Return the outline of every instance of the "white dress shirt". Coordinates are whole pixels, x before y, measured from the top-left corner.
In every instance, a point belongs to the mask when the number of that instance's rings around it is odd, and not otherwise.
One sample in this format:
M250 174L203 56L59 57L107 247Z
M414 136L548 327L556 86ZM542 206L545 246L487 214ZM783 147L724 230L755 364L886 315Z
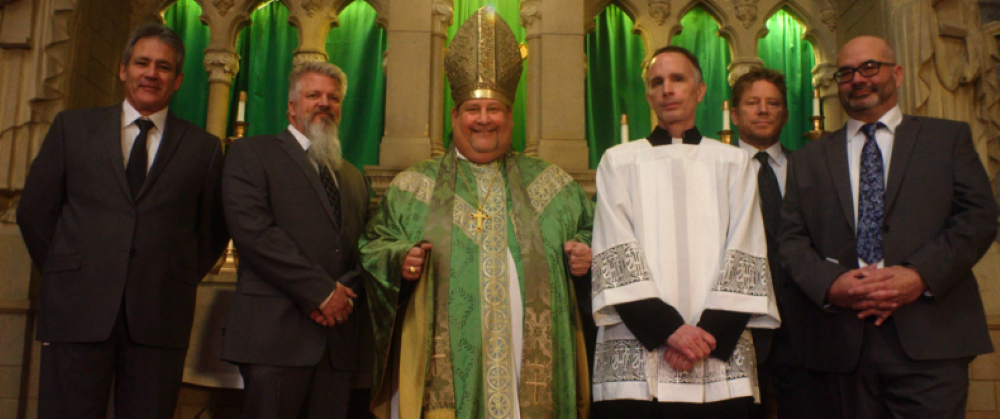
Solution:
M779 141L764 150L769 155L768 162L776 176L782 196L785 194L785 186L787 174L788 159ZM759 171L761 164L756 158L753 158L760 150L753 146L742 141L739 141L738 144L740 148L751 154L751 165L755 174Z
M134 122L139 119L146 119L150 121L154 124L147 135L147 141L146 143L148 152L147 165L147 172L153 163L164 132L168 108L162 110L148 116L144 117L130 104L128 100L124 100L122 105L123 109L121 124L121 146L123 157L123 166L127 167L128 162L134 142L140 131L138 125Z
M865 133L861 131L864 122L850 118L846 121L847 153L853 202L855 226L857 225L858 215L858 202L862 152L866 139ZM902 121L902 114L897 105L884 114L879 120L886 127L876 130L875 137L883 159L884 180L887 184L895 132L898 126ZM859 258L859 267L865 267L869 265ZM878 269L884 267L884 262L880 260L877 264Z

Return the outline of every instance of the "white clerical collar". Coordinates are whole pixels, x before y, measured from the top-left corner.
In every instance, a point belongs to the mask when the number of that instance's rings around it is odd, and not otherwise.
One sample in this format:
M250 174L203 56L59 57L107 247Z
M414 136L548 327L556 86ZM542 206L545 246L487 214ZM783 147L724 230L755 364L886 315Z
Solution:
M311 140L298 130L294 126L290 124L287 129L290 131L293 136L304 150L308 150L311 145Z
M898 104L881 116L878 120L880 122L888 129L891 134L894 134L897 127L902 121L902 113L898 106ZM855 136L865 123L865 122L848 117L846 124L847 136L849 139Z
M770 162L778 166L783 166L787 160L787 156L785 154L780 141L773 144L764 150L761 150L743 141L739 141L738 146L749 153L753 156L760 151L764 151L768 153Z
M157 112L145 117L131 105L127 99L123 101L123 109L122 126L125 127L135 123L136 120L143 118L150 120L161 133L164 132L165 123L168 111L168 106Z

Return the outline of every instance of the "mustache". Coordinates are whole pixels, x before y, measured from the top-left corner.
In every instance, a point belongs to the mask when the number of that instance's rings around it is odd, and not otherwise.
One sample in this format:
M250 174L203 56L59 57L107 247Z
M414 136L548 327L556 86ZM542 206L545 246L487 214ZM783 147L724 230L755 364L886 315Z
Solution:
M851 95L855 93L862 90L869 90L874 93L878 93L878 88L875 84L871 83L866 83L862 84L853 85L850 91Z

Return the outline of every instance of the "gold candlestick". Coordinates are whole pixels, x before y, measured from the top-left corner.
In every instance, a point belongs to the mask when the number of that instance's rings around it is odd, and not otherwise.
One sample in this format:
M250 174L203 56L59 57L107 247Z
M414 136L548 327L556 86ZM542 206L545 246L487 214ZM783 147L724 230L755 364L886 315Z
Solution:
M217 275L223 272L230 272L235 273L237 270L239 257L232 241L230 241L222 256L212 269L211 273ZM235 121L234 135L224 139L223 142L227 148L236 140L244 136L249 125L246 121ZM245 91L240 95L245 101Z
M813 116L808 119L811 121L813 128L812 130L803 134L801 137L810 140L815 140L819 138L828 133L824 128L824 116Z

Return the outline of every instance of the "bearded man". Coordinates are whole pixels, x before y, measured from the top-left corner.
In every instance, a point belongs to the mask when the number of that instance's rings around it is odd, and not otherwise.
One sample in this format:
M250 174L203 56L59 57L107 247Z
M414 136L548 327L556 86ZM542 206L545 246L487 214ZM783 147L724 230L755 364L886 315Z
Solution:
M454 146L443 156L422 162L396 176L361 240L362 263L372 276L366 283L374 320L378 360L373 411L380 418L561 418L586 417L589 400L587 362L572 280L588 273L593 204L579 185L564 171L544 161L511 151L512 105L523 63L512 31L493 9L478 10L459 30L448 48L445 64L456 106L452 111Z
M993 351L978 285L971 269L996 238L997 207L985 171L974 148L969 124L902 114L897 104L897 90L903 83L904 69L897 64L892 47L883 39L863 35L847 42L837 55L838 71L833 75L838 84L840 102L849 117L844 127L796 151L789 167L779 240L780 251L796 290L785 300L791 332L805 367L818 372L828 388L837 418L964 417L969 386L968 367L974 356Z
M352 314L356 298L363 292L357 242L363 228L369 191L361 171L342 159L337 128L347 87L346 75L332 63L309 63L297 68L289 77L288 129L279 134L240 139L230 147L223 176L223 198L227 222L240 258L237 286L224 333L223 359L238 364L247 389L242 418L340 418L346 416L352 371L357 368L359 329L367 325L368 321Z

